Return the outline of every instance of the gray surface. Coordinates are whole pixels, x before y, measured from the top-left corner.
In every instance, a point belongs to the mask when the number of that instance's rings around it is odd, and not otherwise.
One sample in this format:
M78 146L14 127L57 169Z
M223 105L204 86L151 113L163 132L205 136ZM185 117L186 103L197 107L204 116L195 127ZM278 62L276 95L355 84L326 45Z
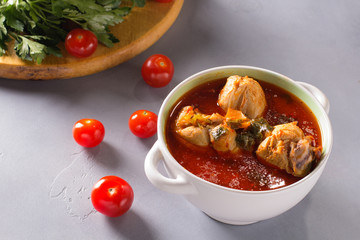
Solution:
M82 78L37 82L0 79L0 127L0 200L1 206L0 239L217 239L357 239L360 234L359 148L360 90L360 2L356 0L303 0L299 1L267 0L201 0L191 1L187 0L178 19L172 27L159 41L146 51L128 62L106 71ZM231 226L214 221L187 202L183 197L163 192L153 187L146 178L143 169L144 157L157 138L142 140L133 136L128 129L127 122L131 113L142 108L158 112L163 99L172 88L185 78L203 69L228 64L254 65L282 73L296 80L308 82L322 89L331 102L330 116L334 133L334 144L331 156L323 174L317 184L307 197L292 209L277 217L248 226ZM130 212L120 218L110 219L93 211L89 198L92 185L101 177L110 174L121 176L133 186L135 193L135 200ZM143 62L150 54L161 53L168 55L175 63L175 77L168 87L154 90L142 81L140 71ZM84 117L95 118L102 121L106 129L105 141L98 147L90 150L82 149L73 140L71 130L73 123Z

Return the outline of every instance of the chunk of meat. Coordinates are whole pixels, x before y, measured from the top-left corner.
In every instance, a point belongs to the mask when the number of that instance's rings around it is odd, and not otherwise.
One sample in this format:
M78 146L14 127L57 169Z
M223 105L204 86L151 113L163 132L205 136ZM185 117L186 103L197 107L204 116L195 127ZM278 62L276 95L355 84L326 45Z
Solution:
M185 106L181 111L176 121L176 127L181 128L187 127L190 126L202 126L215 125L219 124L223 121L224 117L217 113L210 115L203 114L198 111L198 109L195 109L191 106Z
M224 121L224 117L218 113L213 113L213 114L208 117L208 118L211 122L211 125L216 125L220 124Z
M243 77L236 75L229 77L225 85L221 91L219 95L218 102L219 106L227 112L229 108L242 111L246 116L252 119L258 118L263 114L266 107L266 101L264 92L262 88L258 82L251 78L247 76Z
M315 148L311 145L313 141L313 137L307 136L306 137L298 141L297 143L291 142L290 146L290 150L289 157L291 165L291 168L297 170L293 172L296 172L299 176L303 176L307 174L311 169L312 163L314 159L315 158L320 157L320 152L321 152L319 148Z
M204 147L209 145L210 140L208 130L207 128L191 126L181 129L178 129L176 132L183 138L189 142L195 145Z
M313 146L313 138L310 136L305 136L302 130L297 126L297 122L293 122L275 126L271 134L261 142L256 152L257 157L264 162L282 169L291 174L298 177L302 177L308 174L315 159L320 157L321 152L321 148L317 148Z
M179 128L184 128L189 126L200 125L206 125L207 121L207 119L206 118L202 118L200 114L197 114L193 107L191 106L185 106L181 111L176 121L176 126Z
M244 115L240 110L235 110L231 108L229 108L225 116L225 120L227 124L228 125L233 129L235 129L246 128L250 126L251 122L251 120Z
M210 142L210 138L209 133L210 129L223 122L224 117L217 113L210 115L203 114L198 111L191 106L185 106L181 111L176 121L176 125L175 129L176 133L180 135L182 138L195 145L205 147L203 146L208 146Z
M304 134L302 130L297 125L297 121L289 123L274 126L274 128L271 134L277 140L290 141L297 142L304 137Z
M210 140L214 149L219 152L229 152L227 151L235 152L238 148L236 142L236 131L225 124L221 124L211 129L210 134Z

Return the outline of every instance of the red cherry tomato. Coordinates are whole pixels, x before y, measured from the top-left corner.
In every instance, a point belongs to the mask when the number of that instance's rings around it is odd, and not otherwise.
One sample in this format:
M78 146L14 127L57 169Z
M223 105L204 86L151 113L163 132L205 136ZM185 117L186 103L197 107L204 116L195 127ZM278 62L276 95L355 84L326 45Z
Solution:
M144 63L141 70L142 76L145 82L151 86L157 88L163 87L167 85L171 80L173 76L174 72L174 67L172 62L167 56L159 54L155 54L155 55L150 56Z
M102 123L99 121L95 119L81 119L74 124L73 129L73 136L76 142L82 146L87 147L94 147L101 143L104 137L105 133L105 129Z
M155 113L145 110L138 110L131 115L129 119L129 127L132 133L138 137L143 138L148 138L152 136L156 133L157 129L157 116Z
M70 31L66 37L65 42L65 47L68 52L73 56L80 58L88 57L94 53L98 45L98 41L96 36L95 35L95 34L88 30L78 28L71 31Z
M155 0L158 2L165 3L172 2L174 0Z
M121 178L116 176L107 176L100 179L94 186L91 195L91 200L94 207L97 211L107 216L112 217L117 217L122 215L127 212L130 208L133 202L134 196L133 190L127 182Z

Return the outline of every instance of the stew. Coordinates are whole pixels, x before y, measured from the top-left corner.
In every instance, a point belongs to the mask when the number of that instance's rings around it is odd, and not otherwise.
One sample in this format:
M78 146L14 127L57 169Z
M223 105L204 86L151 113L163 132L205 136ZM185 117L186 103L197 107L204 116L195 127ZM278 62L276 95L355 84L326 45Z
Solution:
M258 139L254 138L250 147L239 147L239 140L234 148L225 143L229 149L216 148L214 142L217 136L221 136L223 128L219 127L216 117L223 118L228 115L230 111L225 111L223 105L219 104L221 96L226 94L224 89L227 79L219 79L199 86L182 96L174 106L166 124L166 138L168 149L175 159L186 169L197 176L207 181L226 187L243 190L258 191L275 189L289 185L301 179L296 173L291 174L280 167L274 166L272 162L262 161L259 144L263 146L265 136L274 137L269 135L276 125L293 123L298 126L306 137L310 139L310 146L318 154L321 147L321 139L320 130L316 118L308 107L298 98L287 91L272 84L257 80L264 92L266 103L263 110L250 112L254 118L263 120L255 122L243 114L243 118L250 121L241 121L241 125L252 126L264 122L270 127L264 133L261 144ZM191 106L188 111L193 111L197 117L194 126L204 124L214 124L210 133L210 144L195 144L190 140L179 135L178 126L180 116L187 106ZM237 140L245 136L247 141L248 132L244 130L234 130ZM308 165L313 169L319 158L318 156L313 164ZM296 153L298 145L294 144L292 151Z

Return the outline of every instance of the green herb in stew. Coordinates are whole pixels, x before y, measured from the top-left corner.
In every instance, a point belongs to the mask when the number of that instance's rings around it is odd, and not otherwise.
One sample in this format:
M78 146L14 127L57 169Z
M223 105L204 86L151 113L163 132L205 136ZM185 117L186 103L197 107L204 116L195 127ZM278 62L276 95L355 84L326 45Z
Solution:
M246 150L251 151L253 148L255 144L259 144L261 141L265 139L267 134L271 132L274 128L263 118L259 118L257 119L251 120L250 126L243 131L237 134L236 140L238 145L242 148Z

